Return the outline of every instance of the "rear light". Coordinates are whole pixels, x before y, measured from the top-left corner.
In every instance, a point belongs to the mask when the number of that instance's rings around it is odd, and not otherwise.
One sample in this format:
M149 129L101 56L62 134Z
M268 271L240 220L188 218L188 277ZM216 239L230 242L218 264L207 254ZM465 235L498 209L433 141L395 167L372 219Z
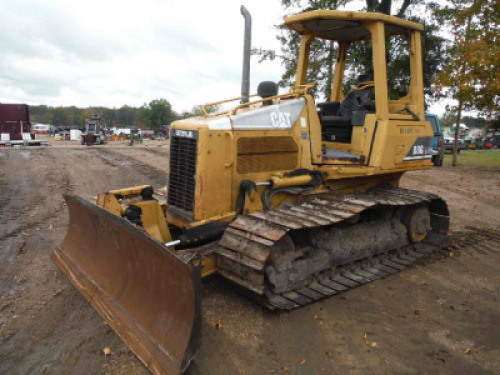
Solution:
M438 148L442 148L443 142L443 138L439 138L438 144Z

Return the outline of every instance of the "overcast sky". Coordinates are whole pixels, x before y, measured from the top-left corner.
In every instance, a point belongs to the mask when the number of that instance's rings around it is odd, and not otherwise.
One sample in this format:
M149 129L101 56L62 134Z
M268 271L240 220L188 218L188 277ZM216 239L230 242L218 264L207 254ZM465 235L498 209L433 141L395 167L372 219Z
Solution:
M23 102L32 105L44 104L54 106L99 106L120 107L125 104L138 106L157 98L166 98L178 113L205 102L240 96L244 22L238 7L243 4L250 10L253 20L252 46L278 50L279 46L273 26L282 23L283 10L279 0L248 0L244 1L224 0L200 1L165 0L119 1L110 0L62 1L22 1L0 0L0 96L0 102L12 103ZM255 92L259 81L280 79L282 71L279 61L257 64L257 57L252 57L251 80L251 92ZM362 2L351 5L350 10L358 10L362 6Z

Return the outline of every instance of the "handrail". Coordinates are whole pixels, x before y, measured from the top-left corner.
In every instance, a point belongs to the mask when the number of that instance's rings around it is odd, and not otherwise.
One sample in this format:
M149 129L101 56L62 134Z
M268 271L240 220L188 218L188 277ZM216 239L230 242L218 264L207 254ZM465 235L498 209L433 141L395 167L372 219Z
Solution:
M292 88L292 91L299 91L302 93L306 94L308 90L313 88L316 86L316 82L311 82L301 85L297 85Z
M355 84L354 90L363 90L369 87L375 87L375 82L373 81L368 81L364 82L361 82L356 85Z
M264 98L254 101L240 104L234 108L231 114L235 115L239 109L255 104L260 103L266 101L271 101L275 99L283 98L292 96L297 97L301 95L306 94L309 89L313 88L316 84L316 82L307 84L295 86L290 92L283 94L273 96Z
M241 103L233 109L232 114L233 115L240 109L244 107L266 101L284 97L294 96L298 96L302 94L306 94L309 89L315 88L316 82L306 84L302 85L298 85L291 88L291 91L287 93L265 98L251 102ZM231 102L237 100L241 100L241 97L237 97L233 98L209 103L202 105L202 110L205 115L210 115L205 108L226 103ZM258 94L252 94L248 97L254 97L258 96Z
M230 140L229 144L231 148L230 157L231 160L227 163L224 166L227 168L231 167L233 165L235 156L234 147L235 149L234 135L232 131L229 131L224 134L230 138Z
M205 115L209 115L210 114L206 111L206 107L209 107L226 103L231 102L237 100L241 100L241 97L237 97L229 99L213 102L202 105L202 110ZM254 97L259 95L257 94L252 94L248 96L250 97Z
M232 110L231 115L235 115L239 109L255 104L260 103L266 101L271 101L275 99L286 97L294 96L298 96L300 94L298 93L294 94L296 93L289 92L289 93L268 97L254 101L251 102L241 103Z

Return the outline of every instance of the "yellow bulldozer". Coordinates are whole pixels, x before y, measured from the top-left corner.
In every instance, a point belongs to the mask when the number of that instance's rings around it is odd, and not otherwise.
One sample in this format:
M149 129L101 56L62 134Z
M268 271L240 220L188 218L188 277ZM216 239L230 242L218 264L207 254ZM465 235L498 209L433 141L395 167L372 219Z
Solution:
M187 368L200 344L201 309L200 290L202 277L217 273L251 298L270 309L292 310L401 271L440 247L447 239L449 215L446 203L436 195L399 188L399 182L404 172L431 168L433 133L430 123L425 121L421 40L422 25L379 13L319 10L287 17L284 24L301 35L295 86L281 95L273 82L261 82L256 95L249 95L250 14L242 7L246 22L242 95L231 109L211 114L207 107L230 101L212 103L204 107L205 115L175 122L171 125L168 193L163 195L148 185L100 193L95 204L75 196L65 196L70 215L68 234L52 255L53 260L75 286L153 373L180 374ZM306 82L312 42L316 39L332 40L338 44L331 97L320 103L310 94L315 84ZM411 77L407 95L397 99L389 99L386 57L386 40L396 36L407 44ZM346 61L353 46L360 42L371 47L373 66L350 87L345 87Z

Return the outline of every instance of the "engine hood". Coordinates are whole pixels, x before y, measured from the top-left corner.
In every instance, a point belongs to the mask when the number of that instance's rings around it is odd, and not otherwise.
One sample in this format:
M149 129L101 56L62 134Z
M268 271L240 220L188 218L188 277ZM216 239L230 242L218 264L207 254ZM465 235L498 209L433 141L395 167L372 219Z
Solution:
M254 107L244 108L240 110L235 115L230 111L213 115L195 117L174 122L171 126L171 129L199 130L206 127L210 130L274 130L291 129L296 122L306 103L305 98L299 98L280 102L281 103L263 106L261 105Z

